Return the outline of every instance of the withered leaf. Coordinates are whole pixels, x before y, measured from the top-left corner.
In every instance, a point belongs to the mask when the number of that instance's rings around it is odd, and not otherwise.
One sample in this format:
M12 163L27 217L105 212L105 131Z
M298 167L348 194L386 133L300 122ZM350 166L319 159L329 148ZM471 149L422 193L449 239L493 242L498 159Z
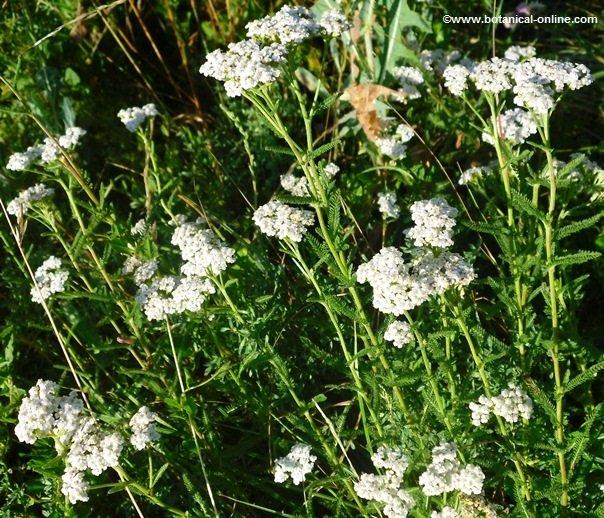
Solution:
M375 141L379 136L384 126L384 122L379 118L375 104L378 97L382 96L386 98L391 97L402 99L403 95L398 91L386 87L378 84L359 84L346 89L342 97L345 100L351 103L355 111L358 120L367 136L371 141Z

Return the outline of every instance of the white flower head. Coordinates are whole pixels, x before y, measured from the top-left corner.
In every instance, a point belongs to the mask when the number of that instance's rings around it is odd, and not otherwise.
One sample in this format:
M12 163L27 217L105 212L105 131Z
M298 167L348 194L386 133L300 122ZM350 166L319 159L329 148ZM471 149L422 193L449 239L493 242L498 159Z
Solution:
M407 153L407 147L396 135L391 137L383 137L376 139L376 143L381 153L395 160L404 158Z
M287 50L284 44L274 43L264 46L253 40L244 40L239 42L229 44L227 52L216 50L206 56L206 60L199 70L202 75L224 82L225 89L228 96L233 97L241 96L244 91L252 89L258 86L274 82L282 74L279 65L285 62L287 57Z
M141 284L135 297L145 314L148 320L163 320L167 316L182 313L186 311L196 312L200 310L208 295L215 293L215 286L208 278L193 276L188 277L163 276L154 278L149 284Z
M119 110L117 116L130 132L135 132L146 119L155 116L159 114L156 107L152 102L141 107L131 107Z
M171 243L179 248L182 259L184 263L181 268L182 273L186 276L204 277L210 275L218 276L231 264L235 261L235 251L220 241L210 229L204 228L200 219L195 222L183 222L175 228L172 236Z
M317 457L311 454L311 446L299 443L294 445L287 455L276 460L274 470L274 480L278 483L283 483L291 477L293 484L298 485L305 480L307 474L311 472Z
M82 136L87 133L85 130L79 127L71 127L66 130L66 132L56 140L49 137L45 138L43 144L40 149L40 159L42 163L49 163L55 160L60 154L60 150L59 146L64 149L70 150L78 144Z
M310 195L308 185L308 181L306 177L296 177L293 173L289 172L284 174L280 176L280 183L284 190L295 196L305 197Z
M457 458L457 447L452 443L442 443L433 449L431 462L424 473L420 474L419 483L425 496L436 496L457 490L467 495L476 495L481 493L484 479L484 474L480 467L469 464L463 467Z
M60 259L54 256L51 256L44 261L34 274L35 284L31 289L31 297L33 302L41 303L49 298L52 294L63 292L69 275L68 271L62 269L62 264Z
M486 176L492 174L492 169L487 166L472 166L462 172L458 181L458 185L466 185Z
M447 66L443 73L443 76L446 88L455 96L459 96L467 89L468 83L468 79L470 75L470 70L464 66L459 64Z
M378 194L378 198L377 202L378 204L379 210L382 214L384 219L388 219L389 218L394 219L399 217L400 213L400 208L397 202L396 193L392 191L387 190Z
M136 236L142 236L147 232L148 228L148 224L146 219L145 218L141 218L131 227L130 231L131 235Z
M407 344L411 343L414 339L410 325L406 322L395 319L387 328L384 334L384 339L387 341L392 342L395 347L400 348Z
M17 171L21 171L25 169L32 163L41 156L42 150L42 146L29 146L25 152L18 152L11 155L6 166L7 170Z
M157 431L155 423L157 416L154 412L150 411L148 407L142 406L131 418L129 422L132 432L130 441L136 450L142 450L149 444L156 441L161 437Z
M72 505L74 505L78 502L81 501L85 502L89 500L88 491L89 485L84 476L84 472L71 468L67 468L62 476L62 486L61 491L69 500Z
M41 183L33 186L19 193L19 195L7 204L6 209L8 213L19 218L23 217L31 207L33 203L44 199L54 194L54 190Z
M135 256L129 256L126 260L122 268L122 274L132 274L134 281L137 286L140 286L154 276L158 269L158 262L156 259L148 260L142 260Z
M389 518L405 518L413 506L414 501L410 494L400 487L403 481L404 473L408 465L408 459L400 449L380 446L377 451L372 457L372 461L375 467L384 471L382 475L363 473L354 485L355 491L359 497L377 502L383 506L383 514Z
M455 225L455 218L457 215L457 210L449 205L443 198L436 197L428 200L424 200L413 203L410 208L412 220L416 223L414 227L406 231L407 237L411 239L416 247L421 247L428 246L440 248L447 248L453 244L452 236L452 232Z
M423 73L417 68L408 66L401 66L393 69L392 72L394 76L398 79L400 87L399 91L408 99L416 99L421 97L421 94L418 88L418 86L424 83Z
M254 212L253 221L259 228L262 233L282 239L289 239L295 242L300 242L310 226L314 223L314 214L310 211L289 206L277 200L273 200L260 207Z
M521 418L526 420L530 419L533 413L533 402L523 389L514 383L510 383L507 389L502 390L500 394L491 398L492 408L492 412L496 415L501 417L509 423L517 423Z
M323 167L323 171L327 176L330 179L335 177L340 170L339 166L332 162L330 162Z
M339 9L329 9L320 18L318 22L320 26L327 35L331 37L337 37L341 35L352 28L352 24Z
M536 51L535 47L531 46L521 46L516 45L508 47L504 54L505 59L516 62L527 58L531 58L536 56Z

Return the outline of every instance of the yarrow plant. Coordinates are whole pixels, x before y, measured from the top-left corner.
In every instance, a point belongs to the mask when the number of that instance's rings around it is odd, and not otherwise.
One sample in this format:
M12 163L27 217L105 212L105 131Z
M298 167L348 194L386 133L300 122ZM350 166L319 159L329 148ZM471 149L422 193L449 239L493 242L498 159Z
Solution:
M443 26L431 2L286 4L248 19L266 6L230 4L227 10L174 0L159 9L121 3L83 15L72 31L55 30L32 46L28 36L46 26L29 10L27 30L20 26L21 15L9 5L10 36L0 132L6 174L0 183L2 266L0 389L4 445L0 452L0 495L6 516L321 516L406 518L600 516L604 505L602 467L601 344L597 316L604 174L596 159L595 86L594 49L540 32L537 49L519 43L533 28ZM69 21L74 15L58 4L53 14ZM31 146L34 122L45 139ZM86 68L70 61L86 54ZM444 44L455 39L463 43L458 50Z

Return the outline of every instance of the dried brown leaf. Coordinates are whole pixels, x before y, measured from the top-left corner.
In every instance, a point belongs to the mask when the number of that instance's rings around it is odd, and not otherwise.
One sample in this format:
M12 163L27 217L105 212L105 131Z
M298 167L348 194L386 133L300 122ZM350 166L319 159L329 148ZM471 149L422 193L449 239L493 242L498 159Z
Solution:
M360 84L348 88L344 93L343 98L352 104L358 120L367 136L371 141L375 141L379 136L384 127L384 122L379 118L375 104L375 101L382 96L386 98L391 97L402 98L401 93L397 91L378 84Z

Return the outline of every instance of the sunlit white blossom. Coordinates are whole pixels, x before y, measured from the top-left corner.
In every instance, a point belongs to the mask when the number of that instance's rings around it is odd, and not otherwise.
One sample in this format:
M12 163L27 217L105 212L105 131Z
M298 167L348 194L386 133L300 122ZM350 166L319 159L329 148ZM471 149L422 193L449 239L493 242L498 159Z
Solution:
M41 156L42 150L42 146L29 146L25 152L18 152L11 155L6 166L7 170L20 171L25 169L32 163Z
M378 199L377 201L379 209L385 219L389 218L396 219L400 214L400 208L397 202L396 193L392 191L385 191L378 194Z
M160 436L156 428L155 421L157 420L157 416L154 412L150 411L148 407L142 406L130 419L129 424L132 431L130 441L136 450L142 450L149 444L158 440Z
M54 194L54 190L41 183L33 186L19 193L19 195L7 204L6 209L8 213L19 218L24 216L30 208L33 203L44 199Z
M392 342L395 347L400 348L414 340L410 325L406 322L394 320L387 328L384 334L384 339L387 341Z
M377 502L383 506L382 511L387 518L405 518L414 504L414 500L408 492L401 488L403 477L408 465L408 459L399 449L380 446L377 451L372 457L372 461L375 467L383 471L382 475L363 473L354 485L355 491L359 497Z
M306 177L302 176L299 177L290 172L283 174L280 178L280 183L284 190L295 196L305 197L310 195L308 187L308 181Z
M199 70L202 75L224 82L225 89L228 96L233 97L241 96L244 91L249 90L261 85L273 82L282 74L278 65L285 62L287 55L287 49L283 44L275 43L263 46L252 40L244 40L239 42L229 44L227 51L216 50L206 56L206 60Z
M276 460L274 470L274 481L281 484L290 478L295 485L298 485L306 479L306 475L311 472L317 457L311 453L311 446L299 443L294 445L287 455Z
M158 115L159 113L154 103L150 103L140 107L131 107L120 110L117 115L120 120L130 132L135 132L146 119Z
M447 248L453 244L452 236L452 232L455 225L455 218L457 214L457 210L449 205L444 199L438 197L427 200L417 201L410 206L412 220L416 223L414 227L406 231L407 237L413 241L415 246L420 247L427 246L443 248Z
M398 91L402 92L407 99L416 99L422 96L418 88L424 81L424 79L421 71L415 67L405 66L401 66L393 69L392 74L398 79L400 87Z
M210 275L219 275L231 264L235 261L235 251L220 241L210 229L203 227L202 222L199 218L196 222L185 222L175 228L172 236L171 243L179 248L182 259L184 263L181 267L182 273L186 276L193 276L202 277Z
M352 28L352 24L339 9L331 9L324 12L323 14L319 19L318 24L328 36L337 37L346 31L350 30Z
M466 185L476 180L484 177L492 173L492 168L485 166L472 166L462 172L458 181L458 185Z
M535 47L531 46L521 46L515 45L507 48L504 54L505 59L512 61L519 61L523 59L535 57L536 53Z
M419 483L425 496L435 496L447 493L456 490L468 495L480 494L485 476L480 467L470 464L463 467L457 457L457 449L454 443L442 443L432 450L432 457L431 462L424 473L420 474Z
M54 256L51 256L44 261L40 267L38 267L34 274L35 284L31 289L31 297L33 302L41 303L49 298L52 294L63 292L69 275L67 270L62 269L62 263L60 259Z
M277 200L273 200L260 207L254 212L253 221L259 228L262 233L282 239L289 239L295 242L300 242L310 226L314 223L314 216L312 212L304 209L295 208L285 204Z

